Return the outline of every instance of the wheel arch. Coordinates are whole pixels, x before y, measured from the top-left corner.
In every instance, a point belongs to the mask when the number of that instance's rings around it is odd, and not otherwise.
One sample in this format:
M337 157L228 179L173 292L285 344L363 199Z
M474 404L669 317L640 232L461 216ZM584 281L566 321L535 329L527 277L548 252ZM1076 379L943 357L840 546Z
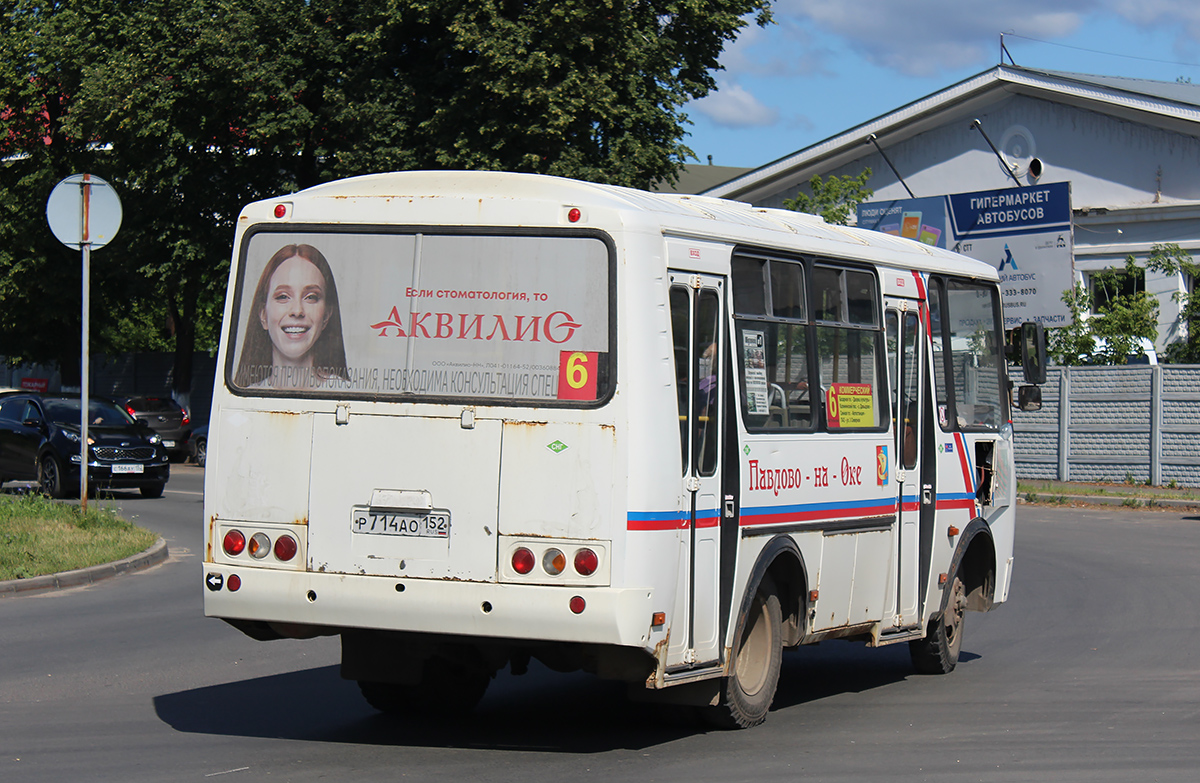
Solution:
M990 527L983 518L975 517L963 531L947 574L952 578L956 572L961 572L967 596L966 608L973 611L987 611L991 609L994 601L996 580L996 550Z
M808 575L803 556L793 539L785 535L778 535L771 539L760 552L750 573L737 617L734 630L736 639L743 621L747 614L760 583L769 576L776 588L782 613L783 642L785 646L797 646L804 634L806 624Z

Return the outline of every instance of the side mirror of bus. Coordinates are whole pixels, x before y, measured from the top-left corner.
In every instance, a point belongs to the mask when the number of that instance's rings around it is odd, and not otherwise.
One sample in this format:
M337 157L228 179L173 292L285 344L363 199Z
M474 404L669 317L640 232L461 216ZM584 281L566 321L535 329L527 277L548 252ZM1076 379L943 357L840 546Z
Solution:
M1037 386L1020 386L1018 389L1018 407L1021 411L1028 412L1040 411L1042 407L1041 388Z
M1035 322L1026 322L1021 325L1020 332L1020 356L1025 381L1029 384L1039 385L1046 383L1047 346L1044 329L1041 323ZM1040 410L1040 391L1038 405Z

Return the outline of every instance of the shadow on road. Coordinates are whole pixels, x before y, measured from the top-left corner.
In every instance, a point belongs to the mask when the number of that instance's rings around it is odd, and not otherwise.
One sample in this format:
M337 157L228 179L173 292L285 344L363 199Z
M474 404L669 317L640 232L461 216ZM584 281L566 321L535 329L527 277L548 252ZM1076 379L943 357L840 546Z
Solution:
M627 702L623 686L582 674L557 674L533 665L523 678L500 672L475 712L453 719L437 719L424 713L420 704L414 704L411 717L397 718L380 715L364 702L355 683L341 679L336 665L172 693L154 698L158 717L179 732L400 746L528 750L548 752L583 753L650 747L706 730L688 711Z
M379 715L363 701L355 684L341 679L336 665L177 692L154 698L158 718L180 732L417 747L475 748L572 753L587 753L651 747L710 730L691 709L629 702L622 684L603 681L586 674L558 674L533 663L529 674L518 678L506 672L499 673L475 712L455 719L436 719L414 704L411 717L397 718ZM834 641L786 652L773 712L844 694L886 687L915 676L905 644L872 650L860 644ZM980 657L964 651L959 661L965 663Z
M772 712L847 693L858 693L895 684L911 677L920 677L913 668L907 644L902 643L874 649L868 648L863 643L835 640L785 651L781 679L773 704ZM980 659L979 655L965 651L960 652L959 666Z

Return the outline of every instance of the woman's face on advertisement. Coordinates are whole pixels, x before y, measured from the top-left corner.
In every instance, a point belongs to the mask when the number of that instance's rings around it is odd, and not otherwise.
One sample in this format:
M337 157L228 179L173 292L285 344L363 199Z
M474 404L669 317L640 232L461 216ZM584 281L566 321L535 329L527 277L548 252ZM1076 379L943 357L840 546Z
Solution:
M297 362L304 359L320 336L330 317L327 307L326 282L323 274L309 261L299 256L295 256L281 263L271 276L265 304L260 314L262 326L268 333L274 349L275 361Z

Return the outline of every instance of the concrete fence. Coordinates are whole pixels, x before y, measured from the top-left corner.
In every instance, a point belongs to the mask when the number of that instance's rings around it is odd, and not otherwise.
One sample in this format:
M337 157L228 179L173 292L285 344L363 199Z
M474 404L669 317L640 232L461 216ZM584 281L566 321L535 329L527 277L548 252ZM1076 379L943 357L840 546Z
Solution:
M1050 367L1043 391L1043 410L1033 413L1014 411L1017 475L1024 479L1127 482L1200 486L1200 365L1137 365L1118 367ZM173 355L141 353L92 358L90 388L94 393L112 396L139 394L170 395ZM207 422L216 367L214 358L198 353L194 360L190 408L194 422ZM0 386L20 386L23 377L47 378L49 391L59 390L57 371L44 367L9 368L0 361Z
M1136 365L1117 367L1051 367L1043 390L1043 409L1035 413L1014 412L1017 473L1020 478L1084 481L1105 481L1200 486L1200 365Z

